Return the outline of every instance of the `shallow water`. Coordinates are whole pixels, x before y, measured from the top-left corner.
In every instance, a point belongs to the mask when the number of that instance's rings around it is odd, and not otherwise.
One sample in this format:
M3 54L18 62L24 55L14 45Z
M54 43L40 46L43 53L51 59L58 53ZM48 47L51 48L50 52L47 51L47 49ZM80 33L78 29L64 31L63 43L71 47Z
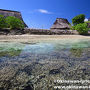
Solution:
M90 40L86 39L80 39L76 40L68 39L66 40L58 40L46 41L35 43L30 44L28 43L7 42L1 42L0 45L0 90L5 90L3 89L10 90L8 89L17 90L29 90L27 89L29 86L29 89L33 90L34 87L35 89L36 90L45 90L52 89L54 85L54 80L59 79L64 80L62 79L69 80L82 80L80 79L86 80L90 80ZM48 86L51 85L50 87Z

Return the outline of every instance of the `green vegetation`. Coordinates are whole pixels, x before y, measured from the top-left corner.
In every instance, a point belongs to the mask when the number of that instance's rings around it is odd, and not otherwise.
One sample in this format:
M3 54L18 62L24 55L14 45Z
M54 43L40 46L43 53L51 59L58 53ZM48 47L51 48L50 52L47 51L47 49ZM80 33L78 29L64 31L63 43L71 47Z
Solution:
M84 23L85 15L83 14L79 14L81 15L75 16L72 20L72 22L74 26L81 23Z
M85 21L85 22L87 25L90 24L90 21ZM88 30L90 30L90 27L88 27Z
M8 28L13 29L23 29L24 27L24 26L23 22L19 19L15 17L11 16L7 16L9 17L6 17L6 22L8 26Z
M23 50L17 49L19 50L15 50L14 48L12 48L8 51L1 51L0 53L0 57L7 56L18 56L21 52Z
M73 26L72 25L71 30L75 30L75 26Z
M3 15L0 15L0 29L6 28L15 29L24 29L25 25L24 27L24 22L18 18L17 18L13 16L9 16L5 18ZM90 23L90 21L88 21L84 22L85 16L84 14L82 14L75 16L72 20L72 22L73 26L70 25L72 24L69 25L71 28L71 30L76 30L81 34L88 34L88 30L90 30L90 28L88 28L88 23Z
M83 52L83 49L81 48L73 48L70 50L72 55L76 57L81 57Z
M72 20L73 26L70 28L73 30L77 30L79 33L80 34L84 35L88 34L88 29L89 31L88 24L89 22L90 24L90 21L88 21L84 22L85 16L84 14L79 14L81 15L75 16Z
M87 26L89 26L85 23L79 23L81 24L77 24L75 27L75 28L79 33L80 34L88 34L88 30Z
M3 15L0 15L0 27L1 29L5 28L16 29L24 29L24 26L23 21L18 18L17 18L13 16L9 16L5 18Z
M6 24L5 19L3 15L0 15L0 29L2 29L6 27Z

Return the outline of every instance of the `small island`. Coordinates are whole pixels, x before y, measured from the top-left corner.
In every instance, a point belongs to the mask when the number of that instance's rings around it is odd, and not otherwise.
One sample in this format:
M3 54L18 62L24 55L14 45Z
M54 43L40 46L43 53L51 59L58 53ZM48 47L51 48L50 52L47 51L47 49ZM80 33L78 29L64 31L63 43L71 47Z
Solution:
M53 25L52 26L49 30L45 29L33 29L28 27L23 20L21 13L17 11L7 10L0 9L0 35L21 35L26 34L33 35L31 34L42 35L79 35L77 34L85 35L89 35L90 29L90 18L88 21L84 22L85 18L85 15L83 14L81 14L77 16L72 19L72 24L69 23L67 19L61 18L57 18Z

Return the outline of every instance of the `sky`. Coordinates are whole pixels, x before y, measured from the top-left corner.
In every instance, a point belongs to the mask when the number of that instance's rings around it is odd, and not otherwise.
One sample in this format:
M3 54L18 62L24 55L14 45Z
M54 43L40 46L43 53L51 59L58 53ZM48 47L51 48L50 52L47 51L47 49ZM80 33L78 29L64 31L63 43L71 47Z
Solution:
M1 0L0 3L0 9L12 10L19 11L21 12L23 19L30 29L31 28L38 28L49 29L52 25L55 22L56 18L64 18L69 19L67 20L71 23L73 17L75 17L77 15L81 14L85 14L86 16L86 21L89 17L90 19L90 0Z

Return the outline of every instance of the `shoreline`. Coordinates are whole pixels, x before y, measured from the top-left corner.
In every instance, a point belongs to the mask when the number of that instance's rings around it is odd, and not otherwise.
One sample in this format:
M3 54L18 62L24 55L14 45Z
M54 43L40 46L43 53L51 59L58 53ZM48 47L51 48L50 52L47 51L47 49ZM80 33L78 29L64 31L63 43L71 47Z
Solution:
M37 41L43 41L56 40L60 40L65 39L63 40L67 39L65 40L70 39L90 39L90 36L74 35L30 35L24 34L26 35L0 35L0 42L28 42L32 41L30 42Z

